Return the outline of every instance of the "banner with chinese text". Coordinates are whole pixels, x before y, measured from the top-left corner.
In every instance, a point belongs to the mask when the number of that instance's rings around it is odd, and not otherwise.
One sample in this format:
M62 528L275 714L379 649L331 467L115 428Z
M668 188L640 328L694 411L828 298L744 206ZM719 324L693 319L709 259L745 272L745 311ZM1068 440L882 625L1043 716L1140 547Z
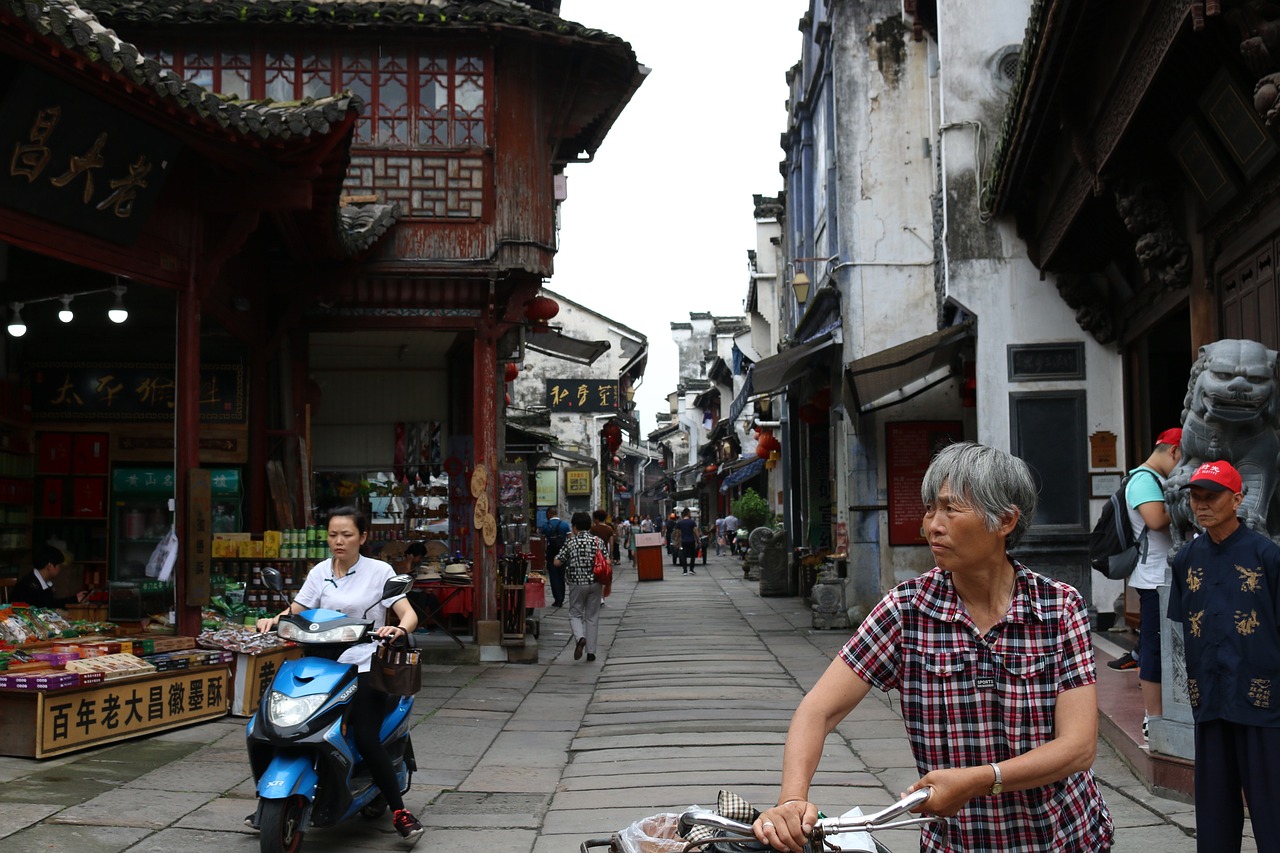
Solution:
M44 420L126 421L173 420L177 385L173 366L169 364L129 363L49 363L32 363L28 375L32 418ZM246 388L243 363L202 365L200 372L199 411L201 423L241 423L245 421Z

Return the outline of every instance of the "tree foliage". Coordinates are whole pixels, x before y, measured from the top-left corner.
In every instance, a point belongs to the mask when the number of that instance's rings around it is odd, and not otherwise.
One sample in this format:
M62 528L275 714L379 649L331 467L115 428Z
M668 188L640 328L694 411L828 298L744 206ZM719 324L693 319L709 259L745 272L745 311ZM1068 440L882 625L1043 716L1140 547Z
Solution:
M732 502L731 508L733 513L739 520L742 527L751 530L768 524L772 515L765 500L752 489L747 489L738 499Z

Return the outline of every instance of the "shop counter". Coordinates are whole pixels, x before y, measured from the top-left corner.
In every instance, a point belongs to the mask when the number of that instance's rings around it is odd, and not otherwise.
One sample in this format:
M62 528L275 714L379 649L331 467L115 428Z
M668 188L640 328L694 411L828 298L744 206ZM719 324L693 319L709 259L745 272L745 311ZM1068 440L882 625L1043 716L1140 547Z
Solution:
M232 665L232 683L230 715L248 717L255 713L280 667L286 661L303 657L303 649L295 644L265 650L254 654L236 653Z
M227 715L230 704L230 670L224 665L165 671L56 690L22 690L0 689L0 755L23 757L47 758Z

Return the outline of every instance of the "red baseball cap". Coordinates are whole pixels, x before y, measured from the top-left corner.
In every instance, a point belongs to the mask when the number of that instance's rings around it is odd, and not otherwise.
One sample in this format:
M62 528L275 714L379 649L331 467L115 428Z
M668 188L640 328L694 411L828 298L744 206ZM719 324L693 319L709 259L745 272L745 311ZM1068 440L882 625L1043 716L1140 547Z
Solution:
M1182 432L1182 428L1171 428L1165 430L1158 435L1156 439L1156 444L1162 444L1174 446L1180 446Z
M1197 469L1189 481L1189 485L1201 487L1213 491L1219 491L1228 490L1234 493L1241 493L1242 487L1242 478L1236 468L1226 461L1211 461L1203 464Z

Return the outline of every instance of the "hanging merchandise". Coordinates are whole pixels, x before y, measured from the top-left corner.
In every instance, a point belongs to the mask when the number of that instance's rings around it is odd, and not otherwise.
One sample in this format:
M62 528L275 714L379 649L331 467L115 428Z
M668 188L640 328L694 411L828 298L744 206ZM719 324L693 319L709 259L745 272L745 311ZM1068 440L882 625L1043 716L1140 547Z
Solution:
M154 549L147 563L145 573L148 577L152 577L164 582L168 582L172 579L172 575L176 560L178 548L178 540L175 529L171 526Z

